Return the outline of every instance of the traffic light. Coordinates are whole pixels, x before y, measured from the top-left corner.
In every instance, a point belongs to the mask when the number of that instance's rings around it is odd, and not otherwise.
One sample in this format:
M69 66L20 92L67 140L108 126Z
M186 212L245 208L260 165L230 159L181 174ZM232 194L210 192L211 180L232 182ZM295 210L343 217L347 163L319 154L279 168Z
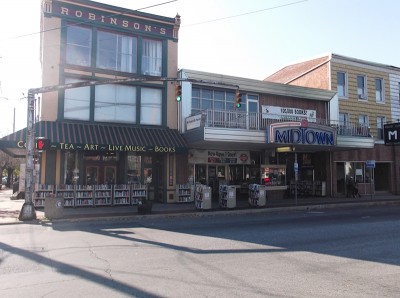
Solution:
M182 97L182 86L180 84L176 84L175 87L175 91L176 101L179 102L181 101Z
M36 138L35 141L35 148L40 152L44 150L48 149L49 145L49 140L44 138Z
M236 91L235 100L235 108L239 108L241 107L242 95L239 91L239 90Z

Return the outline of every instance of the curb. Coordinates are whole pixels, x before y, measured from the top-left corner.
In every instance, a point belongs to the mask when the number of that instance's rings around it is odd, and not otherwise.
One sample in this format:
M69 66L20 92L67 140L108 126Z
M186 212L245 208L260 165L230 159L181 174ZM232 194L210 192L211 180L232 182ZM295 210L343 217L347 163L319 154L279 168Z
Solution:
M365 208L377 206L400 205L400 200L397 199L393 200L388 200L355 202L343 203L317 204L313 204L297 206L271 207L243 209L217 210L195 211L178 211L166 213L155 213L144 215L133 214L131 215L103 215L99 214L96 216L69 217L56 219L50 219L44 218L33 220L39 223L47 224L52 223L75 222L108 221L118 221L141 220L165 218L194 217L201 217L218 216L241 215L282 213L302 211L324 210L339 209L349 209L362 207ZM27 222L18 221L15 223L25 223Z

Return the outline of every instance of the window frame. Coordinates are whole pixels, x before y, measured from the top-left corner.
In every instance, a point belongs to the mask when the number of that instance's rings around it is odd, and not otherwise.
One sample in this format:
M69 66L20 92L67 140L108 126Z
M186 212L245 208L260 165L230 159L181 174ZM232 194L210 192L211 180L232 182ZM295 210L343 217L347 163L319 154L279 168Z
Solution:
M141 67L140 73L143 75L152 76L162 76L163 72L163 60L164 62L163 44L164 44L162 40L149 38L142 38L141 41L141 59L140 63ZM154 42L160 45L160 49L156 49L157 53L162 57L158 57L152 58L152 56L148 56L148 59L159 60L154 63L157 67L159 63L159 68L160 68L159 72L154 70L152 72L150 69L145 69L144 66L146 64L145 61L147 56L145 56L146 51L145 46L146 42ZM149 68L150 68L151 61L148 61Z
M235 91L226 89L222 89L214 88L206 86L193 86L192 90L191 107L191 115L194 115L208 109L224 112L230 111L234 110ZM246 107L245 102L245 97L246 96L242 95L242 107L239 109L243 109ZM218 94L224 93L224 101L219 96L215 97L216 92ZM225 106L223 110L219 108L221 104Z
M337 87L337 89L338 97L343 99L347 99L348 97L348 79L347 72L342 71L338 71L336 75ZM342 86L340 83L339 85L339 74L343 74L344 85L343 86L343 95L342 96L339 92L339 86Z
M84 87L80 87L76 88L66 89L64 91L62 114L63 119L73 120L90 121L92 108L91 103L91 86L86 86ZM65 84L83 82L87 82L88 80L71 77L65 77ZM83 114L75 109L84 109L82 108L88 109L88 114L84 116L80 115ZM85 105L74 105L72 101L77 101L82 102L87 104ZM85 93L86 96L82 96L76 99L76 93ZM66 109L70 107L76 110L71 111L72 117ZM72 95L72 97L69 96Z
M366 101L367 99L367 79L365 75L357 75L357 98L360 100ZM362 86L360 86L360 80L358 79L362 79L361 84L362 82Z
M95 62L96 68L109 70L121 72L134 73L138 73L138 37L107 30L98 30L96 38L96 60ZM111 35L117 40L112 44L116 46L112 49L101 48L100 43L100 38L102 34ZM114 67L102 66L99 64L100 62L101 53L108 53L115 54ZM126 52L127 53L123 52L121 44L125 41L122 39L127 38L130 43L130 53ZM124 67L123 63L121 62L125 57L130 57L129 69L123 69Z
M93 45L93 28L88 27L84 26L79 26L68 24L65 33L65 61L67 64L79 66L84 67L90 67L93 59L92 53ZM85 31L89 33L89 38L88 45L84 45L83 43L73 43L73 41L76 41L77 37L75 34L70 37L69 34L69 30L77 30L75 29ZM82 52L81 49L86 49L85 54L87 55L86 60L79 59L80 57L76 53ZM84 61L87 63L78 63ZM74 50L70 49L73 48Z
M376 103L383 103L385 102L384 91L384 80L381 78L375 78L375 97ZM380 83L380 90L377 89L377 84L378 80ZM378 95L379 93L380 98L379 100Z
M137 87L130 85L109 84L105 85L99 85L95 86L94 91L93 121L98 122L117 123L121 123L136 124L137 122L136 116L137 114ZM121 101L120 95L124 96L123 93L124 90L128 90L129 87L130 91L125 93L133 96L129 99L133 102ZM101 98L102 102L101 103L106 106L100 107L100 98L97 94L105 95L108 93L114 93L114 97L108 95L108 98ZM101 113L108 112L108 116L101 116ZM131 113L124 115L129 109L130 107ZM104 88L110 88L106 93L104 90Z
M161 126L163 122L163 93L161 88L147 87L141 87L140 90L140 116L139 121L140 125L152 125ZM151 99L155 99L160 102L150 101L149 101L145 104L156 105L157 105L158 109L152 109L149 113L149 114L146 114L146 111L151 109L144 105L144 103L148 99L145 97L143 91L145 90L152 90L157 91L158 94L159 92L159 98L153 98ZM150 113L151 116L149 116ZM157 114L156 111L158 112Z
M359 114L358 119L358 123L361 125L366 125L364 126L369 127L369 118L367 114ZM364 121L359 121L362 119Z
M350 114L346 112L346 113L339 112L339 125L345 127L350 127ZM343 117L343 121L340 119L342 118L341 115L345 116Z
M380 140L384 140L384 125L386 122L386 117L384 116L378 116L376 117L377 123L377 139Z

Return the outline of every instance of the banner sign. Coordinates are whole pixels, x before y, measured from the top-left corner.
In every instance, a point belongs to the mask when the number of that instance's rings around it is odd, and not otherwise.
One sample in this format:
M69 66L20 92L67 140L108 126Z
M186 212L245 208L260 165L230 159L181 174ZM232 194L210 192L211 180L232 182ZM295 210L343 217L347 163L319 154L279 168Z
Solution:
M209 163L214 164L250 164L250 155L249 151L238 151L226 150L228 151L220 150L208 150L191 149L189 152L189 163L194 164L198 164L200 163L205 164Z
M316 110L312 110L297 108L293 108L274 106L266 106L262 105L262 119L275 119L289 121L302 121L300 120L305 119L311 122L316 122Z

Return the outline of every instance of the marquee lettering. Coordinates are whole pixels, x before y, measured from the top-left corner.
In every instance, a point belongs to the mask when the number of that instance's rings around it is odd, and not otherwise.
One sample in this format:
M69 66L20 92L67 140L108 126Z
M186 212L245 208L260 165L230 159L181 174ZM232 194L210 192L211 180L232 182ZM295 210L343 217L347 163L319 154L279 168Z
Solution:
M300 144L319 145L329 145L334 146L335 142L334 133L330 132L318 131L306 128L295 128L297 129L275 130L275 141L278 143Z

